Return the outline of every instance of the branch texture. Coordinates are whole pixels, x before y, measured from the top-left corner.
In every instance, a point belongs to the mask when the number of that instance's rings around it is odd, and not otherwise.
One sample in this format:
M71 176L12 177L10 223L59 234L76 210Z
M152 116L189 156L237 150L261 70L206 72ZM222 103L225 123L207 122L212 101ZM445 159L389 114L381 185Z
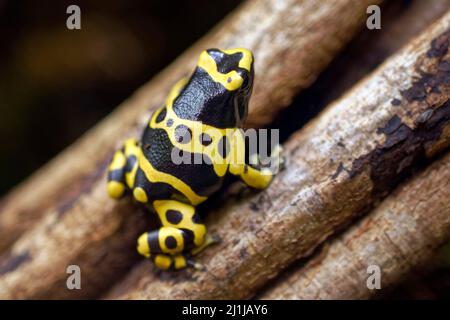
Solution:
M146 227L144 213L136 213L137 209L126 200L117 203L107 197L105 190L105 168L114 150L125 138L139 134L152 111L161 105L171 86L181 77L190 72L200 51L209 47L247 47L254 52L256 59L256 79L253 97L251 101L249 125L256 126L267 124L280 109L288 105L297 91L309 85L358 29L364 20L366 7L375 1L346 0L334 2L290 0L278 1L248 1L149 83L142 88L106 119L23 184L11 192L0 204L0 250L5 251L0 259L0 298L69 298L92 297L107 287L136 261L135 239ZM83 271L83 290L68 291L65 286L66 266L77 263Z
M309 255L315 247L340 228L384 196L413 169L449 146L450 140L450 85L448 78L450 31L450 11L339 100L331 105L319 116L292 137L285 145L285 155L288 161L286 170L278 175L269 189L240 202L230 203L224 208L213 213L207 221L211 231L220 235L224 242L214 250L207 250L200 261L208 267L206 272L187 272L176 275L156 274L149 263L143 262L133 270L125 280L114 288L106 298L157 299L231 299L252 297L257 290L294 260Z
M381 289L384 289L396 284L417 266L427 261L438 247L450 239L450 155L449 153L411 181L401 186L367 217L363 219L342 235L335 239L320 253L303 267L297 269L289 275L282 277L259 298L266 299L367 299L384 290L368 290L366 283L368 276L367 267L374 264L379 267L381 272Z

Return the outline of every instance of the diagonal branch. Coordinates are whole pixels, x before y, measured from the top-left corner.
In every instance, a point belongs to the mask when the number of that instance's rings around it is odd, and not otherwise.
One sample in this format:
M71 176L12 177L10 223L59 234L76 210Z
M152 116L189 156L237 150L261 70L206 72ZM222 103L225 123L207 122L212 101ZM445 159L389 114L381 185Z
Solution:
M291 138L285 145L287 169L278 176L269 189L254 196L250 200L228 204L226 208L214 213L208 222L213 232L218 233L224 241L216 250L207 250L201 259L207 268L207 272L188 272L177 275L155 275L148 263L141 263L106 297L111 298L164 299L239 298L251 297L257 290L294 260L309 255L315 247L385 195L414 168L422 164L449 146L450 142L450 86L447 67L450 61L450 11L334 104L331 104L324 112Z
M105 191L105 167L115 148L127 137L137 135L145 124L151 111L162 104L169 89L179 78L190 72L200 51L208 47L228 47L243 46L251 49L255 52L257 76L254 93L250 108L250 125L262 125L272 121L275 114L289 103L296 92L309 85L359 28L364 20L367 5L378 1L345 0L339 1L266 0L262 1L248 1L149 83L142 88L111 115L5 198L0 205L0 249L5 251L0 260L0 298L60 297L90 297L103 290L136 261L135 238L146 227L144 213L136 214L136 209L126 200L117 203L107 198ZM79 264L83 271L83 291L69 291L65 289L66 267L71 264Z
M304 266L277 280L260 298L265 299L366 299L381 293L386 289L397 283L416 267L429 259L437 248L450 238L450 167L450 153L410 181L401 186L367 217L363 219L342 235L335 239L315 258L311 260ZM368 289L366 282L369 276L367 270L370 265L377 265L380 269L381 290Z

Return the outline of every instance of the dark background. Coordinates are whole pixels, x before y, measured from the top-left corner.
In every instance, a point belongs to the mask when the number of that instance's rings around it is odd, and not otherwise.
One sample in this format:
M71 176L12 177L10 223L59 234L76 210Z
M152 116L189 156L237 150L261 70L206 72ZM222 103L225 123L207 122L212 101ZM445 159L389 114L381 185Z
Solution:
M1 41L0 62L0 196L49 160L110 112L120 103L205 33L237 5L239 0L214 1L208 0L180 0L174 1L142 0L127 1L123 0L68 1L0 0L0 37ZM66 25L66 7L76 3L81 9L81 30L67 30Z

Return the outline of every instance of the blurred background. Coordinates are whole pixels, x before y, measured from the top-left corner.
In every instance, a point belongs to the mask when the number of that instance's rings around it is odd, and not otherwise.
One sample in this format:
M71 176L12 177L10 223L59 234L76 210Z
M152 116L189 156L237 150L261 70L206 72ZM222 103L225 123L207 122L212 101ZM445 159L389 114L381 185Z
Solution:
M49 160L110 112L139 87L175 58L241 2L237 0L216 1L204 0L177 0L175 6L173 1L143 0L128 1L124 0L68 1L0 0L0 36L1 40L0 63L0 196ZM81 30L67 30L66 25L66 8L74 3L81 8Z

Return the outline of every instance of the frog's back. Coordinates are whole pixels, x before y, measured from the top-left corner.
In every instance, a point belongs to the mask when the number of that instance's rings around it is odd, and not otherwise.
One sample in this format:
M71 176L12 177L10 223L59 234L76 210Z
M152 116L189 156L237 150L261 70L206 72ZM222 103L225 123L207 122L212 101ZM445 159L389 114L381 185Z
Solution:
M212 154L218 154L223 161L227 156L229 142L226 136L226 129L236 130L245 116L245 110L238 110L239 105L246 108L246 102L241 97L248 99L251 89L243 95L236 95L237 84L241 85L243 75L248 73L239 66L243 56L243 52L229 53L215 49L211 49L202 53L197 67L189 80L183 80L176 84L169 94L164 106L155 112L141 138L142 155L139 162L135 185L144 188L148 196L154 199L167 199L183 197L189 202L195 205L205 200L221 187L228 166L221 164L213 164ZM212 137L206 133L211 129L218 130L219 136ZM192 148L196 142L204 146L204 150L200 151ZM245 84L251 88L251 81ZM251 74L244 79L252 79ZM208 63L212 63L216 67L211 67Z
M219 189L223 182L223 178L216 175L213 165L208 161L197 161L200 163L194 163L194 157L205 157L205 155L192 153L184 151L183 159L189 159L192 161L178 162L173 159L174 153L179 155L182 151L173 145L167 132L163 129L147 127L142 138L142 155L139 161L139 169L136 176L136 185L146 185L147 193L152 200L177 198L176 199L184 198L188 202L194 204L200 203Z

